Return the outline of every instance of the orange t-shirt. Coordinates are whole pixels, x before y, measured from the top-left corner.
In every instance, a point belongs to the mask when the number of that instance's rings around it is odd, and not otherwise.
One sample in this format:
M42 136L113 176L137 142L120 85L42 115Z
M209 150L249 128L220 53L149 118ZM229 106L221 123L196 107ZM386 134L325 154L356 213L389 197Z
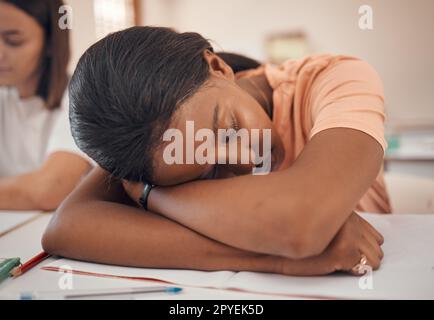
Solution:
M353 57L345 56L315 55L299 60L289 60L278 66L267 64L256 69L238 73L237 78L256 75L264 73L273 90L273 122L283 141L285 149L285 157L280 169L288 168L296 159L310 139L316 134L326 129L340 127L350 128L362 131L374 138L382 147L385 152L387 143L384 137L384 124L385 116L383 87L382 82L375 70L366 62ZM376 179L357 205L355 210L368 212L391 213L391 207L383 176L383 166Z

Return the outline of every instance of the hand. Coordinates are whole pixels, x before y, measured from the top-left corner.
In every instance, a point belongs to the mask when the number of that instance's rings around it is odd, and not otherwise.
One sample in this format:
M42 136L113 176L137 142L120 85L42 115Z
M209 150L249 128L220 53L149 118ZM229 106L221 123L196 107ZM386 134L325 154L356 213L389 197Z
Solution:
M384 242L383 236L371 225L365 220L357 214L353 212L341 228L326 251L333 262L336 271L344 271L357 276L363 275L366 272L359 272L351 270L360 262L361 255L365 255L367 259L367 263L373 270L377 270L380 267L381 261L384 256L381 246Z
M126 180L122 180L122 184L124 189L127 194L135 203L141 207L139 200L141 196L143 191L144 185L143 183L133 183Z
M294 260L281 257L277 264L277 272L283 274L290 275L305 276L324 275L339 271L344 271L356 276L361 276L365 272L353 272L353 267L359 263L362 253L369 259L367 264L375 270L379 268L381 260L384 255L380 246L383 244L384 240L381 234L365 220L353 212L341 228L327 249L320 255L299 260Z

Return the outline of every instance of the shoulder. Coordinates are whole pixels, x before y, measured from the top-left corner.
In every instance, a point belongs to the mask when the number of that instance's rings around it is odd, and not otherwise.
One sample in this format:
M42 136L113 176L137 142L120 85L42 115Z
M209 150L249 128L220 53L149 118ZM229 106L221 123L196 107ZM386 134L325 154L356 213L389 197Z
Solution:
M316 78L312 85L309 96L311 116L313 127L310 134L312 136L321 131L329 128L340 127L352 128L366 133L379 142L385 152L387 147L387 143L384 136L384 122L386 117L384 101L384 92L382 80L375 69L368 62L355 58L349 59L337 60Z
M349 80L359 80L370 81L375 84L382 86L382 82L380 77L378 73L374 67L369 63L361 59L352 57L351 59L340 59L336 61L326 70L322 76L330 79L336 79L338 82L340 79Z
M342 86L344 86L351 91L357 91L362 89L378 95L383 96L384 89L382 80L376 69L368 62L358 58L352 57L348 57L340 58L343 56L336 56L335 60L322 72L315 79L312 90L320 90L324 92L329 92Z
M273 88L277 88L280 84L289 82L302 84L303 89L309 88L312 83L325 77L329 77L343 66L351 68L352 63L356 64L362 61L355 57L344 55L317 54L307 56L301 59L289 59L278 65L268 64L265 65L265 71L270 83Z
M343 56L334 56L333 61L321 72L312 80L309 92L310 101L314 104L322 103L326 104L331 101L336 101L351 97L362 99L368 96L375 97L379 103L370 103L371 106L376 106L382 110L384 107L384 88L382 80L375 68L371 64L359 58Z

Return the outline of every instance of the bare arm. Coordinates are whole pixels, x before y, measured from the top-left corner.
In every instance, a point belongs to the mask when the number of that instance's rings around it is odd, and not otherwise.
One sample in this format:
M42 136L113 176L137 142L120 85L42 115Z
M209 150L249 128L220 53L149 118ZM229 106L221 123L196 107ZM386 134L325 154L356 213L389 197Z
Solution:
M0 178L0 209L7 210L45 210L47 211L55 209L72 190L76 186L80 179L90 168L90 164L86 160L79 156L72 153L64 152L57 152L50 155L42 166L36 171L21 175L12 177Z
M176 268L189 268L207 270L223 269L238 270L249 270L273 272L277 267L268 256L259 254L244 252L238 249L231 248L204 237L168 219L134 207L118 181L109 178L109 174L102 169L96 168L88 175L80 185L67 199L58 210L50 223L43 237L42 243L45 250L51 253L72 258L104 263L133 266Z
M295 275L315 275L331 273L337 270L346 270L355 264L359 256L348 250L349 246L343 250L341 245L333 246L322 255L299 261L244 251L223 244L203 236L171 220L134 207L118 181L109 179L108 173L96 167L73 192L56 212L42 239L44 250L50 253L76 259L112 264L142 267L171 268L182 268L206 270L240 270L264 272L274 272Z
M349 216L357 203L373 182L381 166L383 154L380 144L367 134L353 129L337 128L325 130L314 136L292 167L282 172L272 173L266 176L245 176L227 179L190 182L176 187L158 188L150 192L149 205L150 210L163 215L193 229L202 234L232 246L246 250L298 259L319 254L325 250Z

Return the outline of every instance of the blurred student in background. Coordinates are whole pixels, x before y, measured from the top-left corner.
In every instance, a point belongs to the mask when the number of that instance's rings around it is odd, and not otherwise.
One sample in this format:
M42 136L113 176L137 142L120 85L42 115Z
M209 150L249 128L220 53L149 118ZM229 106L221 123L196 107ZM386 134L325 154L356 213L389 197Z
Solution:
M68 103L64 100L68 81L67 66L69 59L69 31L60 29L58 25L59 7L63 5L62 0L0 0L0 210L50 210L56 208L73 189L80 179L91 167L90 163L76 147L71 137L68 118Z

